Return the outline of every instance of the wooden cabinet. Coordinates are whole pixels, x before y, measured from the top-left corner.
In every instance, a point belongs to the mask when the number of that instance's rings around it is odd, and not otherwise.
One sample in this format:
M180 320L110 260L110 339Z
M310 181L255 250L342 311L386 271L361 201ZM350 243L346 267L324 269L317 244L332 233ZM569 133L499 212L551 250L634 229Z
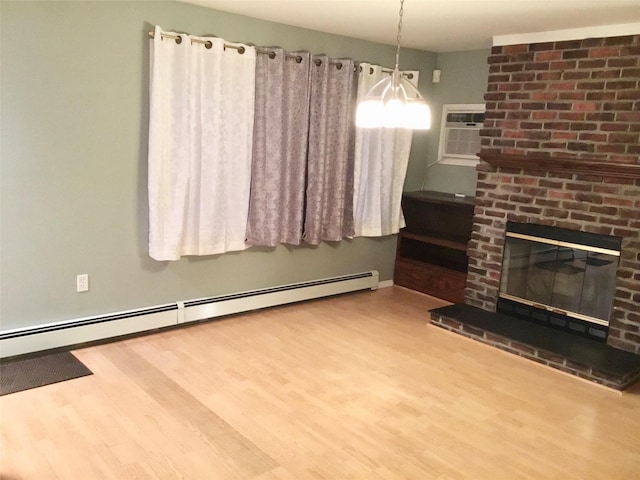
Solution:
M463 295L466 282L468 259L466 254L467 244L471 237L473 221L474 201L472 197L457 197L452 194L429 191L403 193L402 205L407 226L399 232L394 277L394 283L453 302L463 302Z

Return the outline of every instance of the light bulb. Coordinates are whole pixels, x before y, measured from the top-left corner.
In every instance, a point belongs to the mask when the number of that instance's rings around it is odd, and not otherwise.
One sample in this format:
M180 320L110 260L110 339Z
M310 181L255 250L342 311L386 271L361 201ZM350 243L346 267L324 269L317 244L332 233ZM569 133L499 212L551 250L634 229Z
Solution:
M358 105L356 113L356 126L362 128L376 128L381 127L384 119L384 104L379 100L365 100Z

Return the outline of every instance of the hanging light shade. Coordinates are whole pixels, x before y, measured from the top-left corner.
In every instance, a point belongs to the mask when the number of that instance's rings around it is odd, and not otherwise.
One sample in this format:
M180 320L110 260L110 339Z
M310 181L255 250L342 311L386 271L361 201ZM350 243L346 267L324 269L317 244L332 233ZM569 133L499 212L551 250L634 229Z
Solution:
M358 105L356 115L356 126L363 128L377 128L381 127L390 128L423 129L430 129L431 116L429 107L413 84L403 77L399 69L399 61L400 43L404 0L400 0L400 6L397 39L395 68L391 75L377 83L370 89Z

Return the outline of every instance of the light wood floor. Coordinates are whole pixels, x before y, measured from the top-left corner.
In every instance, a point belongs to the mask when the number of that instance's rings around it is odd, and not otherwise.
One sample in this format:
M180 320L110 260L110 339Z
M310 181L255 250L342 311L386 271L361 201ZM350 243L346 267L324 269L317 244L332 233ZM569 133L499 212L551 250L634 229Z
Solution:
M0 479L287 479L640 479L640 387L620 394L428 325L427 309L446 304L440 300L395 287L260 311L185 328L75 351L95 375L0 398L1 421Z

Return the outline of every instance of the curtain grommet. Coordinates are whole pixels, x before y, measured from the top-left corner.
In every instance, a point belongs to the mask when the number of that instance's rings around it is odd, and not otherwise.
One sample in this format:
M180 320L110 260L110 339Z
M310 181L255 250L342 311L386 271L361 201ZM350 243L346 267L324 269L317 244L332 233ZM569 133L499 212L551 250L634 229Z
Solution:
M179 34L175 39L176 44L178 44L178 45L182 43L182 38Z
M275 59L276 57L276 53L274 51L270 51L268 55L268 58L271 59Z
M241 53L241 55L245 53L245 48L242 46L240 46L237 50L240 55Z
M213 45L211 41L206 41L205 46L206 49L211 49Z
M298 55L295 60L298 64L302 63L303 59L302 56Z

